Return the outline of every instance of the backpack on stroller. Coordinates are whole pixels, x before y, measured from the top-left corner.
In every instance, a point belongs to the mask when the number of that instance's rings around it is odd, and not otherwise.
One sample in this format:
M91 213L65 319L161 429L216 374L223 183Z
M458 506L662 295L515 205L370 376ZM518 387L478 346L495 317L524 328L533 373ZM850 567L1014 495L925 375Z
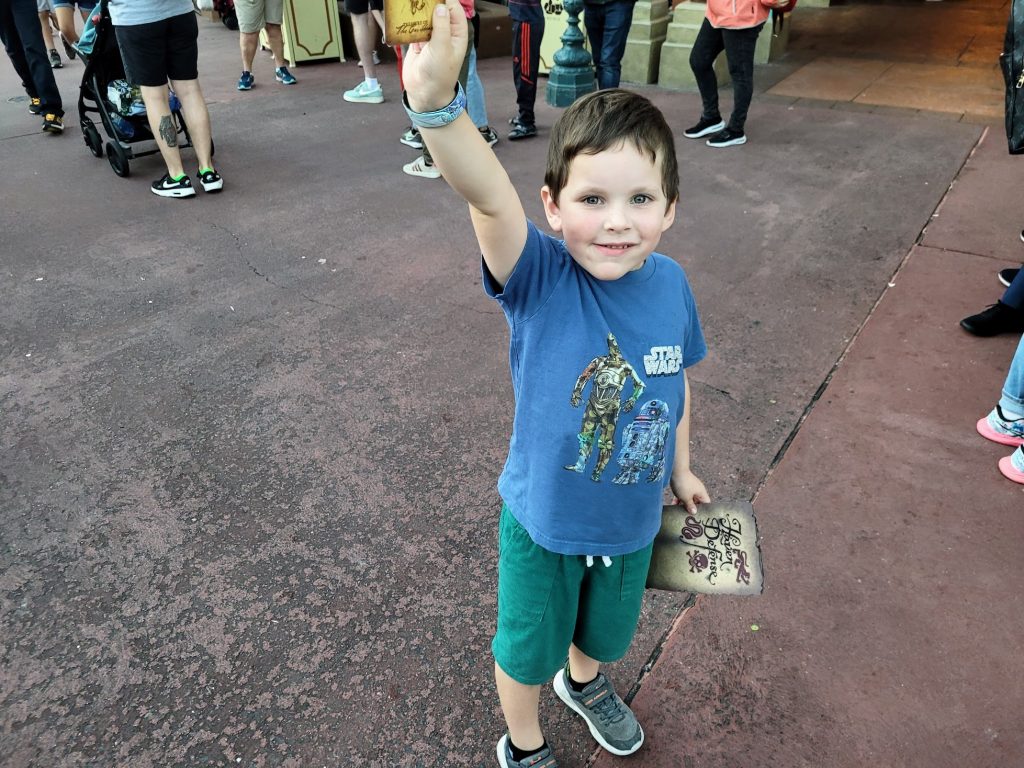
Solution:
M108 0L100 0L87 20L76 49L85 63L78 103L81 129L86 144L95 157L100 158L105 154L115 175L129 177L131 159L159 153L158 148L148 122L138 89L133 89L125 80L125 72L108 9ZM178 146L182 148L192 146L187 126L176 97L171 93L171 114L177 133L184 135L184 141L179 140ZM96 123L89 115L97 115L108 140L105 144Z

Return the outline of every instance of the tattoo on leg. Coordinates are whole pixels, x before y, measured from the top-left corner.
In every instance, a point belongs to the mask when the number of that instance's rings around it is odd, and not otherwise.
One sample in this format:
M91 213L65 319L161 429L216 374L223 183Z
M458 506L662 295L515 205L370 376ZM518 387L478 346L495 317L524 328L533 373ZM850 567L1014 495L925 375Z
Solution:
M166 115L161 118L159 126L159 132L161 137L169 147L177 147L177 132L174 126L170 115Z

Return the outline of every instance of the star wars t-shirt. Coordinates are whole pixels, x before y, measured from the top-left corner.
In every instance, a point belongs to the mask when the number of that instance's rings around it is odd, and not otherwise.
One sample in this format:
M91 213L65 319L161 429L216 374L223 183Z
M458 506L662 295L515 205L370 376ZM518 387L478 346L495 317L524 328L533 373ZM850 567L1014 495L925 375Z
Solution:
M509 454L497 487L512 512L537 544L553 552L571 555L623 555L648 546L660 527L663 489L669 483L674 455L676 428L683 412L685 388L683 370L703 359L706 349L693 296L682 267L664 255L652 254L640 268L614 281L599 281L576 264L563 243L539 231L531 221L524 250L505 286L500 289L483 266L485 291L501 304L511 329L510 362L515 400L515 416Z

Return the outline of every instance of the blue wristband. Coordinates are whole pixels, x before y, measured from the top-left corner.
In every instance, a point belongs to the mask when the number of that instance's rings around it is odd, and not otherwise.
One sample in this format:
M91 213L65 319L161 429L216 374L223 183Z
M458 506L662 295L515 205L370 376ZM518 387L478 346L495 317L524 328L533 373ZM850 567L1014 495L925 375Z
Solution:
M422 113L413 111L409 105L407 94L403 92L403 105L411 122L416 128L424 129L444 127L454 122L466 109L466 96L461 83L457 83L453 100L446 106L438 110Z

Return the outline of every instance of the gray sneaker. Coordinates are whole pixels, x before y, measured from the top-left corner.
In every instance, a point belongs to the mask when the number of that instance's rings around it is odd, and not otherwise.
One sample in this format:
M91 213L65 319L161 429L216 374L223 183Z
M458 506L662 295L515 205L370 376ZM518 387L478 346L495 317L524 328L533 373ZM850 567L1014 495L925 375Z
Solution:
M527 757L520 761L513 760L509 737L506 733L499 741L497 745L497 759L501 768L558 768L558 764L548 746L538 752Z
M578 694L569 686L564 668L556 674L553 683L554 690L561 700L585 720L592 735L603 748L616 755L622 756L634 753L642 746L644 739L643 731L635 716L614 690L610 681L602 672Z

